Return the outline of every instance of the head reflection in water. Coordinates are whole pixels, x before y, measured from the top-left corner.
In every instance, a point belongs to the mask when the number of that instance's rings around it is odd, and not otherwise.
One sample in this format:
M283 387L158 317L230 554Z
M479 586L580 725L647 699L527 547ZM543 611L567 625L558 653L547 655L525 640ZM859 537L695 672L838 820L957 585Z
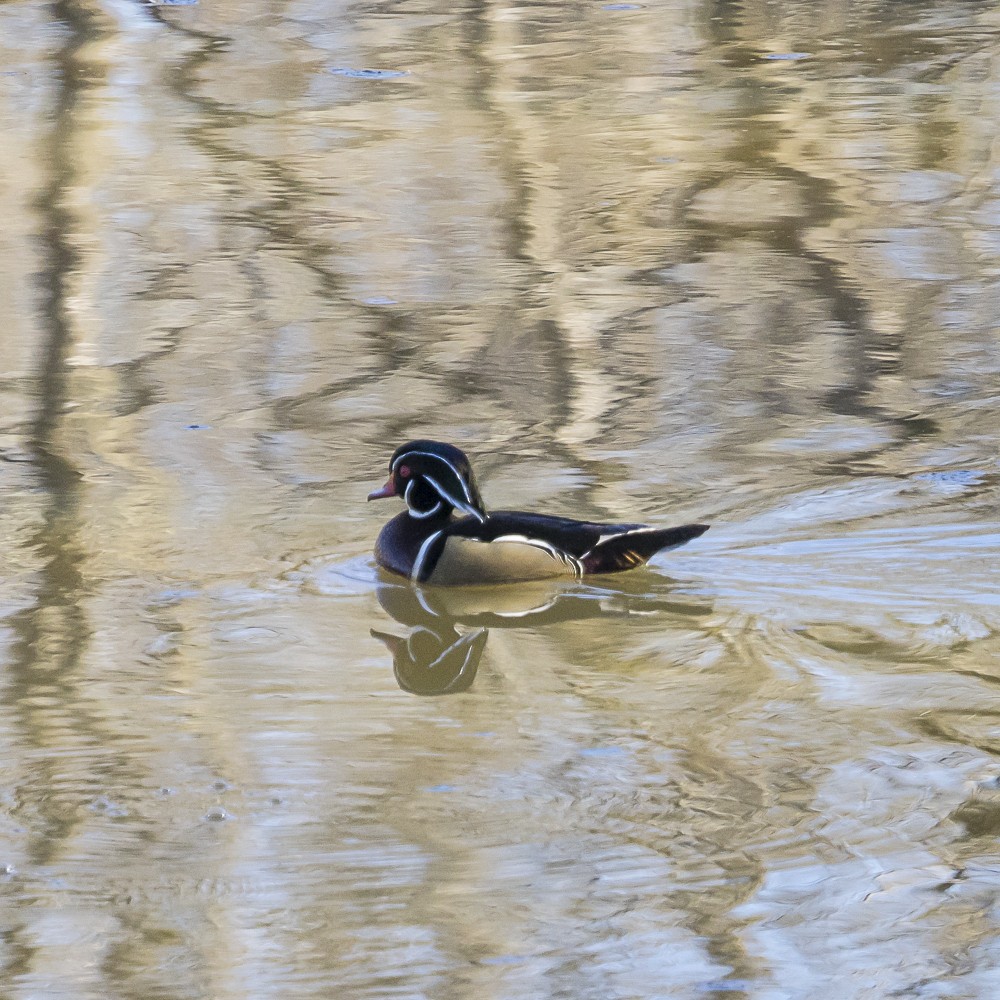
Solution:
M488 631L481 628L462 634L449 622L441 621L437 628L417 627L406 638L372 629L370 634L385 643L392 655L394 671L399 686L405 691L419 695L453 694L468 690L474 681L480 660L488 638Z
M664 597L663 592L588 587L580 584L549 582L497 588L422 588L403 583L382 582L377 591L379 603L392 618L412 631L402 636L373 629L370 634L384 643L391 653L396 680L403 690L417 695L444 695L468 691L474 682L492 628L537 628L586 618L646 616L662 612L666 614L701 615L711 612L711 605Z

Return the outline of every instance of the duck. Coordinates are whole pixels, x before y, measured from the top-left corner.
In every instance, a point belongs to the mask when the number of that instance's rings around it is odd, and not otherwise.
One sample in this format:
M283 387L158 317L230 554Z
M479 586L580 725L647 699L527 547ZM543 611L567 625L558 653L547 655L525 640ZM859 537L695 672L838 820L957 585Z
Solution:
M419 439L398 446L389 460L389 476L384 486L369 493L368 501L397 497L405 501L407 509L389 520L378 534L374 555L379 567L421 585L496 585L565 577L576 578L622 572L645 564L654 554L679 547L708 531L708 524L689 524L666 528L637 523L600 523L553 515L507 510L489 511L481 495L469 459L461 449L449 443Z

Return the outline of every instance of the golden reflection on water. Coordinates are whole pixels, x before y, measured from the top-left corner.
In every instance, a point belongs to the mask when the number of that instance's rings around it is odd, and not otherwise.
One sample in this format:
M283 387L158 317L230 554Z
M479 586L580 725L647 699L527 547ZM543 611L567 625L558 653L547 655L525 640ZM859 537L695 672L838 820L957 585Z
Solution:
M261 5L14 1L0 6L2 414L3 784L0 788L0 966L11 997L786 997L993 996L1000 960L997 943L997 553L997 10L985 3L641 3ZM470 451L490 504L610 519L713 522L710 534L639 573L550 592L420 594L375 573L369 551L384 514L363 503L395 444L418 435L451 440Z

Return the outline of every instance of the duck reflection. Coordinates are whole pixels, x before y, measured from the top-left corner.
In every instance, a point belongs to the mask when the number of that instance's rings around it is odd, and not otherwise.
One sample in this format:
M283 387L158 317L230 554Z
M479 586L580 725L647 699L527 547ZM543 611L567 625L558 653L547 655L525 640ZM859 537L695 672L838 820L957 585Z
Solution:
M700 615L711 612L711 604L669 598L645 592L549 582L491 588L423 588L407 583L382 581L376 591L381 606L395 621L411 630L403 636L372 629L370 634L384 643L392 655L395 677L402 690L419 695L444 695L466 691L472 686L492 628L532 628L588 618L645 616L661 613Z
M482 627L463 634L447 621L443 621L433 628L423 626L415 628L406 636L400 636L371 629L371 635L385 643L392 655L394 671L398 684L403 690L420 695L437 695L458 693L469 689L473 683L489 632Z

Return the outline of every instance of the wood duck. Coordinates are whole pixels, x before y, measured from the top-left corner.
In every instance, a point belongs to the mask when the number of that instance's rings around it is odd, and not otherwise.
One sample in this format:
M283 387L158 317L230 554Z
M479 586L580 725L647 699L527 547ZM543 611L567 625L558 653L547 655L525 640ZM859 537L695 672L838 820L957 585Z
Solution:
M455 585L511 583L565 576L572 577L619 572L642 565L656 552L678 547L708 530L708 524L691 524L664 529L640 524L605 524L517 511L488 511L478 489L468 457L458 448L445 443L417 439L397 448L390 461L388 482L368 495L368 501L402 495L408 509L385 524L376 541L375 558L380 566L420 584Z

